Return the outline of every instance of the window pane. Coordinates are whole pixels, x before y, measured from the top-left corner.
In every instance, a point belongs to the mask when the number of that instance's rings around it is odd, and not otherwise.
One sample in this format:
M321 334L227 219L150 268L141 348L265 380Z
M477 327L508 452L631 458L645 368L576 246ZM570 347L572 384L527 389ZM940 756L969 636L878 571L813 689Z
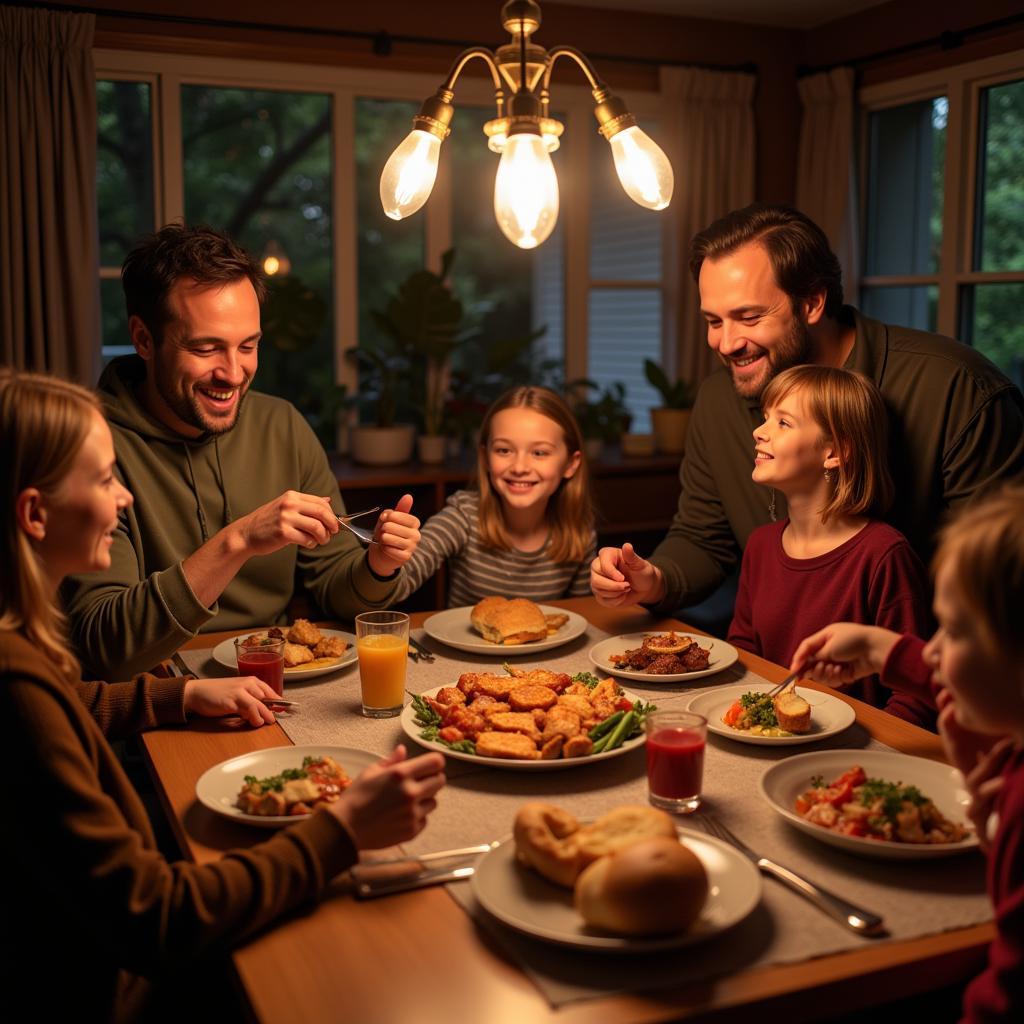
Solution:
M602 387L619 381L626 387L625 401L633 415L632 432L646 432L650 430L649 408L661 405L660 395L646 382L643 365L646 357L661 363L661 292L657 289L591 289L589 300L588 376Z
M471 358L486 358L487 351L524 341L534 329L547 328L530 353L526 350L508 374L509 383L517 378L542 384L545 375L539 364L540 359L563 363L564 219L561 215L551 236L536 250L523 250L511 243L499 229L494 212L494 183L500 156L489 150L482 125L494 116L494 108L458 107L449 140L452 176L452 238L456 254L452 277L453 288L463 304L467 325L479 333L484 352L475 352ZM566 164L564 145L552 155L556 172Z
M970 343L989 358L1020 387L1024 388L1024 324L1020 312L1024 305L1024 282L1011 282L980 285L966 288L962 292L964 323L961 333L964 340Z
M869 146L865 273L869 276L937 272L941 245L946 124L949 103L944 96L872 113L869 122Z
M271 253L290 262L290 267L270 276L257 388L290 399L310 421L325 444L333 444L336 398L333 341L331 98L321 94L184 85L181 92L183 169L186 219L190 223L207 223L226 232L253 254L264 258Z
M982 139L979 151L979 202L977 251L975 255L975 269L990 271L1024 270L1024 111L1024 79L985 89L982 94L981 106Z
M910 287L871 287L862 289L860 307L865 315L888 323L935 332L937 319L938 286L914 286Z
M617 175L609 144L600 134L595 131L591 134L590 257L590 278L597 280L634 280L661 281L662 231L666 214L639 206L624 191ZM645 122L640 126L653 138L657 138L657 124Z
M154 199L150 88L149 83L99 80L97 86L98 149L97 176L97 194L101 266L119 266L141 236L154 230Z
M127 317L123 292L120 279L101 279L100 284L102 344L102 355L104 364L115 356L131 353L135 351L128 334Z

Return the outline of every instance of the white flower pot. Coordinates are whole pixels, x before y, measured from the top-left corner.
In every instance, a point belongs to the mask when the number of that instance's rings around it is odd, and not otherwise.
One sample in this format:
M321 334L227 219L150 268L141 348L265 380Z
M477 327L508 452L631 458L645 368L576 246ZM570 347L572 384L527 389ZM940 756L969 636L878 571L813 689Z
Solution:
M409 423L384 428L369 426L361 426L353 428L350 433L350 447L353 460L366 465L395 465L409 462L412 456L415 437L415 427Z

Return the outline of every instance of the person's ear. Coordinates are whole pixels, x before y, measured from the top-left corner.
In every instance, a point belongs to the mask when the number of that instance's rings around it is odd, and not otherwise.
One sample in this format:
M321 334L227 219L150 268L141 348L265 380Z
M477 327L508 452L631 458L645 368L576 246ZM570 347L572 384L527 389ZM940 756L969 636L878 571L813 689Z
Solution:
M582 452L578 450L573 453L567 466L563 474L563 479L567 480L572 478L578 470L581 463L582 457Z
M45 538L47 521L48 516L43 495L37 488L26 488L15 498L15 521L18 527L32 540L40 542Z
M804 322L809 326L819 323L825 317L826 292L823 291L804 299L800 300L799 307L803 315Z
M841 453L836 445L830 440L826 440L823 455L823 469L828 470L834 470L840 468L842 462Z
M138 355L147 362L152 358L155 348L155 342L149 329L138 315L132 315L129 319L128 326L129 334L133 345Z

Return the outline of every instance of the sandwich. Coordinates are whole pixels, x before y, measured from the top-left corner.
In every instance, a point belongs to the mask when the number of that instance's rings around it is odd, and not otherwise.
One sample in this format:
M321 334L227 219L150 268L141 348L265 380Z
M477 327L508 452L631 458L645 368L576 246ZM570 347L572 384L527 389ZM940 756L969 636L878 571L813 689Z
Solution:
M519 598L510 600L496 596L490 596L479 602L471 611L471 624L489 642L506 645L528 643L546 639L548 635L548 625L544 614L536 604L526 599Z

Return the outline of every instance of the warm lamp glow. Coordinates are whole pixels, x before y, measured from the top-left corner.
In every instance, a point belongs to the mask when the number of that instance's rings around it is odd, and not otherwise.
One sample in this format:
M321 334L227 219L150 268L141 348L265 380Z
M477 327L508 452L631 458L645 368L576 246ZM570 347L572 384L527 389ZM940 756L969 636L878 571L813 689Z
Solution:
M544 242L551 233L557 220L559 201L557 180L550 156L543 140L538 134L512 134L504 145L495 183L495 214L502 231L519 248L532 249Z
M674 181L672 167L663 151L646 133L634 125L612 136L610 141L615 167L620 181L627 194L638 204L653 210L661 210L668 206L672 196Z
M441 140L436 135L419 129L414 129L393 152L383 170L380 183L380 197L384 211L390 219L400 220L416 212L425 204L432 190L437 174Z

